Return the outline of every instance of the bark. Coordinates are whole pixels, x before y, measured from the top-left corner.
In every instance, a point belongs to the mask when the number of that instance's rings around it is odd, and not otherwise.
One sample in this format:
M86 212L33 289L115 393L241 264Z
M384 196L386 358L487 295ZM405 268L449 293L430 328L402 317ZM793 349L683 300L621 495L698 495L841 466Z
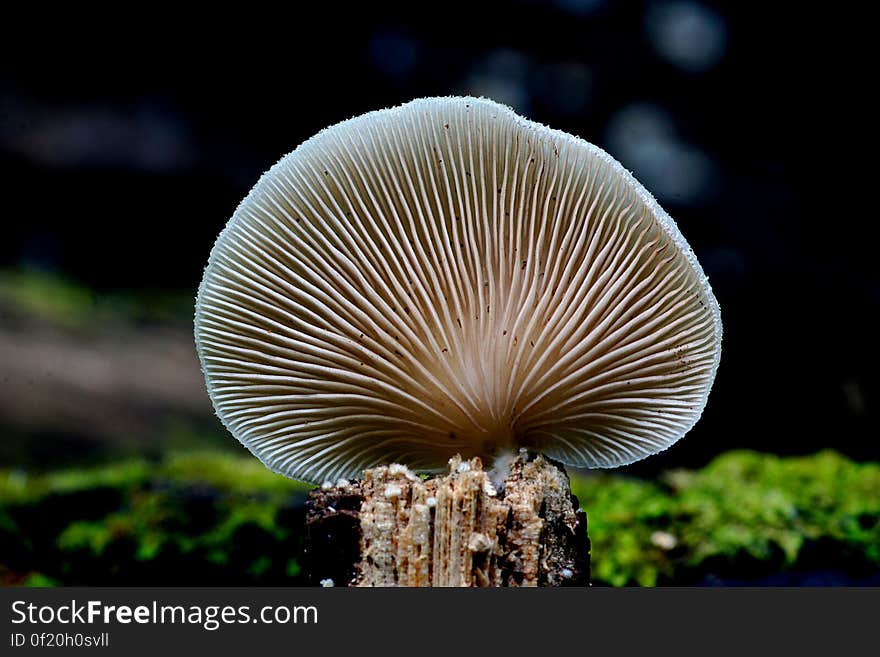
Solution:
M589 544L586 515L579 507L577 498L572 495L565 469L543 457L521 453L512 463L503 484L497 490L478 458L463 462L458 456L451 460L449 474L424 480L400 464L367 469L362 480L321 487L310 494L307 515L306 565L312 583L359 586L589 586Z

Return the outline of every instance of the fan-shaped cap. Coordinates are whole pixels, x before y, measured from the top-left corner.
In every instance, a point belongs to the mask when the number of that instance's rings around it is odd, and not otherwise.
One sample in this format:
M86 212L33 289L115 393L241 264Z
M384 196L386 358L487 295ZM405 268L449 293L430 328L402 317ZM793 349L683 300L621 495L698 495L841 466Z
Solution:
M669 447L694 425L705 406L720 357L721 327L719 308L700 265L672 219L618 162L590 143L520 118L510 109L483 98L433 98L359 116L317 134L271 168L240 205L214 246L198 295L195 322L196 343L212 401L226 427L270 468L294 478L317 482L352 476L377 463L400 462L417 469L440 469L453 454L490 456L508 448L527 447L574 466L609 467L628 463Z

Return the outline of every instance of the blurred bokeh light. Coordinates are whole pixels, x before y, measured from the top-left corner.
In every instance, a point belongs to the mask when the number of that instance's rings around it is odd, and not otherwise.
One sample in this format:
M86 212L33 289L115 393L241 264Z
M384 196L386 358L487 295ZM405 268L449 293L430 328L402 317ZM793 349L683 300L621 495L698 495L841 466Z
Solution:
M31 57L26 31L6 39L0 87L0 170L6 191L0 271L6 272L0 339L10 357L1 367L11 401L0 415L0 428L12 428L5 452L21 456L34 448L29 435L80 445L71 454L95 457L115 441L91 438L84 420L65 436L63 414L42 411L49 400L61 399L103 427L107 400L73 384L93 378L138 400L149 377L130 370L131 385L119 380L128 358L149 360L157 335L173 336L165 349L168 377L180 367L193 389L167 397L194 399L203 396L193 358L169 357L190 343L191 303L212 243L239 201L269 165L318 130L347 117L421 96L466 93L491 97L544 124L572 132L603 147L633 171L678 222L707 271L722 306L726 332L721 370L704 419L675 449L633 469L647 473L674 464L701 464L725 449L743 446L796 454L831 445L859 458L876 458L876 380L865 349L876 314L880 285L865 241L857 238L862 215L845 210L847 196L835 196L837 170L820 166L812 134L845 150L849 113L846 91L817 93L816 64L844 54L815 42L787 9L678 0L625 3L608 0L525 1L438 6L427 14L407 10L407 6L345 7L343 22L328 8L297 9L296 21L261 21L257 31L245 16L228 30L196 31L197 23L145 20L143 31L68 29L60 21L43 29L43 58ZM59 298L73 287L120 311L82 320L76 332L28 312L27 294L43 294L54 284ZM179 313L170 322L130 320L163 295ZM230 442L203 403L193 416L206 441ZM20 380L29 358L42 349L59 351L42 361L30 387ZM160 430L139 411L125 419L151 428L128 433L147 437ZM100 363L101 377L87 377L86 362ZM141 438L144 450L166 442ZM114 345L122 334L131 354ZM26 285L27 271L44 278ZM167 417L180 414L169 400Z
M471 94L489 96L540 122L578 135L603 147L635 174L675 218L708 274L721 306L725 329L721 368L704 417L673 449L616 473L652 477L672 467L700 467L736 447L790 456L831 448L857 461L880 461L877 414L877 346L880 279L871 231L875 218L855 174L865 170L866 83L852 84L867 57L855 49L869 42L850 33L858 19L839 16L781 5L680 0L520 0L508 2L301 6L274 15L245 11L211 18L148 14L107 28L80 11L46 17L9 12L0 52L0 176L4 191L0 256L0 468L44 469L107 462L123 457L161 459L176 449L201 448L243 452L212 415L190 336L193 300L212 244L236 206L265 169L320 129L357 114L427 95Z

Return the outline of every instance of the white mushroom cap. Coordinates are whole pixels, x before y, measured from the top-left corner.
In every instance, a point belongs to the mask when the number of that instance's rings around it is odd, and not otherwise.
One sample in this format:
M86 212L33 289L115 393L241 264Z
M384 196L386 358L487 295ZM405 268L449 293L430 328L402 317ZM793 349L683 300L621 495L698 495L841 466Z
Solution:
M503 450L527 447L574 466L609 467L630 463L671 446L693 426L703 412L719 361L722 333L719 307L698 261L672 219L616 160L588 142L521 118L509 109L484 98L431 98L360 116L322 131L270 168L240 205L214 246L198 295L195 320L196 343L212 402L225 426L270 468L293 478L316 482L354 476L375 463L402 462L416 469L442 469L451 455L490 457Z

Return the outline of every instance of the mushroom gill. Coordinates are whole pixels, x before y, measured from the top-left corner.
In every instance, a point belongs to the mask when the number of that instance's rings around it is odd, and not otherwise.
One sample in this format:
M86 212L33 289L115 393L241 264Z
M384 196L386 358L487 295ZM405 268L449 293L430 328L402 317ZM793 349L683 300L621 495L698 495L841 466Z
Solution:
M432 98L366 114L322 131L271 167L240 205L214 245L196 302L195 333L198 352L215 410L228 429L272 470L316 483L354 475L377 463L400 462L416 469L437 470L453 455L492 457L524 446L573 466L610 467L629 463L669 447L695 424L706 403L720 356L720 310L698 261L673 221L642 186L609 154L582 140L523 119L508 108L483 98Z

